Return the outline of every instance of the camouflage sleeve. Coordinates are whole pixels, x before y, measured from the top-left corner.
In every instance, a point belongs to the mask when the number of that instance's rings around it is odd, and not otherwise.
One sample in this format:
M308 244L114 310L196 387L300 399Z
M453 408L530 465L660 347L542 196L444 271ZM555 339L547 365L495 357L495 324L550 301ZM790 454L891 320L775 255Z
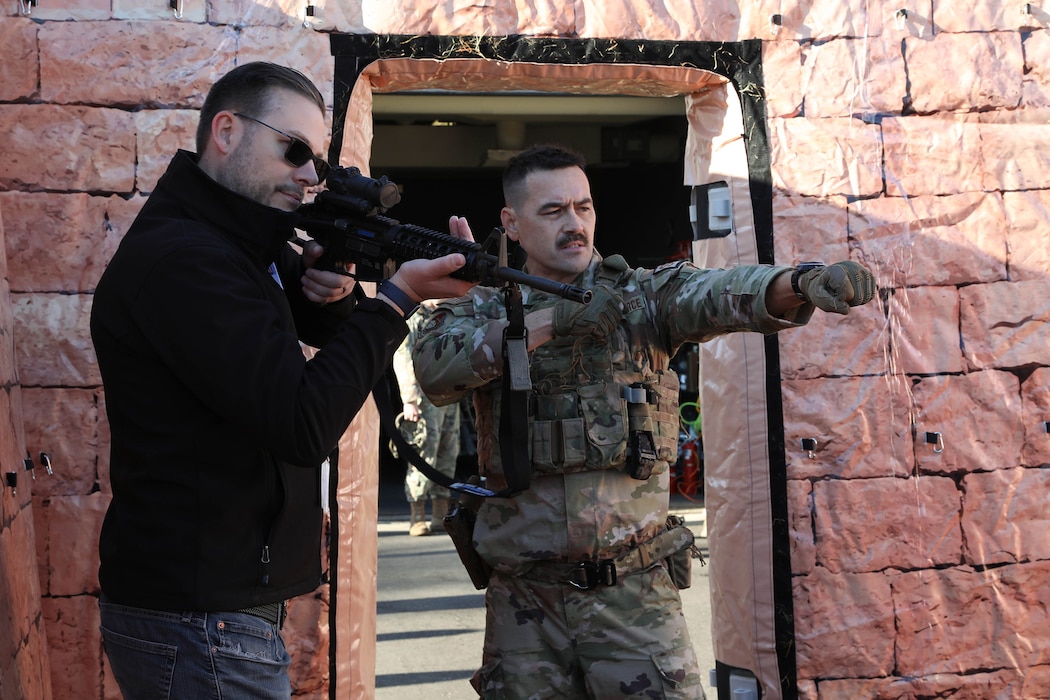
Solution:
M440 303L429 320L420 330L414 353L417 377L423 391L433 404L440 406L451 404L472 390L501 376L503 363L501 350L503 330L507 325L501 300L488 289L475 287L468 296Z
M765 299L768 288L774 279L792 268L760 265L742 265L727 269L701 269L688 262L676 262L659 267L649 273L642 273L640 283L649 286L656 301L657 324L666 329L672 347L687 342L702 342L729 332L748 331L770 334L789 328L805 325L813 313L813 306L805 303L783 318L772 316L766 308Z
M392 362L392 366L398 383L402 403L418 403L422 394L416 376L412 351L417 339L421 313L418 313L408 319L409 334L395 352Z

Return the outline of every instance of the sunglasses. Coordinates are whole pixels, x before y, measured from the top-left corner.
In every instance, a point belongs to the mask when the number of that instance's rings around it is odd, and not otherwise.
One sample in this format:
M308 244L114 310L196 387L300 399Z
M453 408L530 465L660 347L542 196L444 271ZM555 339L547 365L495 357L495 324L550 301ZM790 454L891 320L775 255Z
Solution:
M323 159L315 156L310 146L303 140L286 133L260 120L242 113L234 112L234 116L244 118L266 127L290 140L283 157L292 165L298 168L310 161L313 163L319 183L323 182L329 174L331 167L329 163Z

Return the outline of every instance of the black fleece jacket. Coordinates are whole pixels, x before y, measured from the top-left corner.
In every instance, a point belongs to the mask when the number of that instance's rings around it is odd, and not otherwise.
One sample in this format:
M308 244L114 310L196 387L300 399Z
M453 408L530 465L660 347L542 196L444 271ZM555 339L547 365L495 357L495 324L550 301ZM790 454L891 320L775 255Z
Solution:
M403 319L385 303L366 298L355 307L350 298L324 307L312 304L301 294L302 259L286 244L293 233L294 215L258 204L217 184L197 166L195 155L180 150L138 216L96 287L91 316L91 332L102 376L111 433L110 475L113 495L100 538L102 592L116 604L175 611L226 610L279 601L314 590L321 582L321 521L319 465L330 454L408 331ZM308 362L299 341L321 348ZM278 267L283 290L267 270L272 262Z

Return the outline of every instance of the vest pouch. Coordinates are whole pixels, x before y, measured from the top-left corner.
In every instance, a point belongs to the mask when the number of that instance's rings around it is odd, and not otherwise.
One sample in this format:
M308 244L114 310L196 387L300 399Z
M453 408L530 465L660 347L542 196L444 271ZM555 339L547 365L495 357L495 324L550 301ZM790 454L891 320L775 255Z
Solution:
M590 469L602 469L621 465L626 458L628 436L626 403L621 395L621 390L619 384L603 382L578 386L578 391L587 441L587 451L586 466Z
M680 397L678 375L673 372L656 372L657 380L649 385L657 402L649 408L656 430L654 435L659 461L674 463L677 459L680 424L680 418L678 414ZM664 470L658 468L653 473L659 473Z
M580 416L579 400L575 392L550 396L536 395L532 396L534 419L530 421L531 441L531 462L536 473L548 473L579 470L584 465L586 457L586 445L583 420Z
M626 403L629 434L626 468L628 474L633 478L647 481L652 475L657 464L657 450L654 435L654 424L650 413L651 389L642 383L636 383L622 388L622 394Z

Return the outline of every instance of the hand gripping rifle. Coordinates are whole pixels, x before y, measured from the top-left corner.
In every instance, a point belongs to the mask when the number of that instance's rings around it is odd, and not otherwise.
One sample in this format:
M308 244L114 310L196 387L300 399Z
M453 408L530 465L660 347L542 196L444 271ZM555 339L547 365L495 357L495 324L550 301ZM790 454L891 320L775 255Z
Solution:
M399 264L414 259L433 259L454 253L462 253L467 263L450 276L496 288L506 283L517 283L582 303L590 302L591 292L582 288L527 274L506 264L505 244L502 232L494 231L483 245L419 226L401 223L382 214L401 200L397 185L384 176L377 180L363 175L357 167L334 167L326 181L328 189L319 193L312 204L303 205L298 211L301 217L295 227L305 231L326 250L316 265L320 269L343 272L346 264L353 263L356 267L355 278L364 281L380 281L392 275Z

